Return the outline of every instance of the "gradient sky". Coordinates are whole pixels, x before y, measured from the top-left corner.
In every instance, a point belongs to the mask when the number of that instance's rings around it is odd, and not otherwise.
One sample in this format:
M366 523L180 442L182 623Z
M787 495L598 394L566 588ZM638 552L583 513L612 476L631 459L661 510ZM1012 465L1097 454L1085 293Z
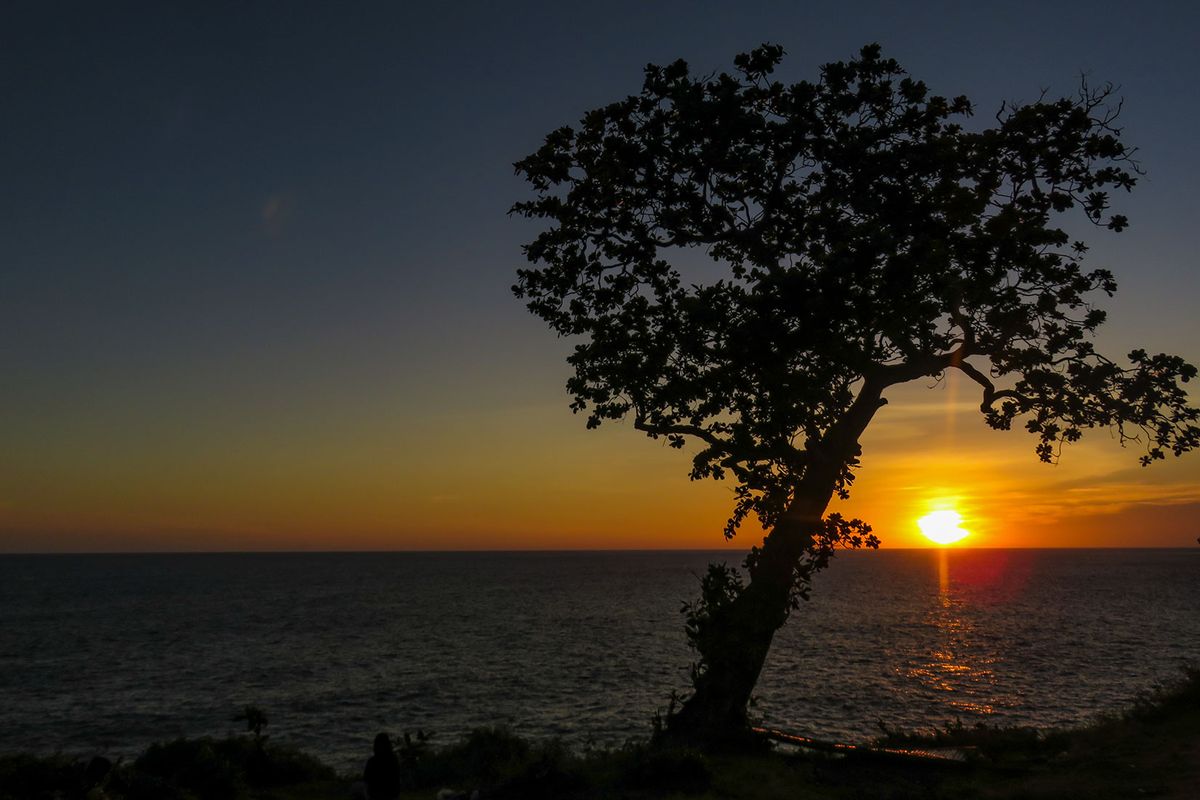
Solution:
M813 78L820 63L850 57L872 40L938 93L970 95L985 121L1002 100L1075 91L1080 73L1122 85L1125 129L1149 175L1119 207L1133 222L1125 235L1087 230L1095 264L1112 266L1122 284L1099 345L1120 356L1136 345L1200 360L1198 174L1200 14L1194 4L1012 3L601 3L315 4L5 3L0 21L0 551L101 550L718 547L732 487L687 481L688 458L617 423L588 433L567 408L563 343L509 294L532 224L505 215L528 192L511 167L552 129L639 88L644 64L685 58L701 71L730 68L733 55L770 40L785 45L784 79ZM972 386L952 378L897 390L864 439L864 464L853 500L834 508L872 521L887 547L921 544L913 520L940 501L955 502L979 546L1193 545L1200 526L1200 454L1144 470L1102 430L1067 451L1058 467L1038 463L1030 436L983 427ZM747 547L760 537L749 526L736 544Z

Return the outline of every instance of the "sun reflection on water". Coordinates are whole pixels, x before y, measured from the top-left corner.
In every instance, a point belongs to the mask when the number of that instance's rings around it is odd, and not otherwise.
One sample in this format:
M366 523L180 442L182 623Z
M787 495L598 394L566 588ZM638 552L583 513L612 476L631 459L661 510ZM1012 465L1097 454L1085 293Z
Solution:
M948 707L954 711L979 716L992 715L996 709L996 677L994 671L997 658L988 648L979 646L980 633L972 620L963 594L951 580L949 551L937 550L938 591L924 619L925 634L930 637L927 658L922 662L911 664L906 674L909 679L917 681L925 690L931 691Z

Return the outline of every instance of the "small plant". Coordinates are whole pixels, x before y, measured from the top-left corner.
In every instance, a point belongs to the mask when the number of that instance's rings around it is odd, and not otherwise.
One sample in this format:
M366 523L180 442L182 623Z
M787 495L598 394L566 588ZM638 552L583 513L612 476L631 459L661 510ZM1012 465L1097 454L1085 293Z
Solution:
M681 699L677 691L672 690L669 698L669 702L665 712L660 708L655 710L651 720L652 730L652 740L656 740L660 739L666 730L667 723L674 715ZM685 605L685 612L689 606Z
M429 741L434 735L418 728L415 735L405 732L403 736L403 743L397 747L396 751L402 766L415 766L422 761L429 751L430 746Z
M243 707L242 712L232 718L232 721L245 721L247 726L246 730L254 735L256 739L262 738L262 731L270 723L266 714L260 707L252 705L247 705Z
M414 735L406 731L403 735L403 741L394 748L399 761L403 783L410 788L422 786L427 782L430 769L430 761L433 755L430 743L433 734L420 729Z

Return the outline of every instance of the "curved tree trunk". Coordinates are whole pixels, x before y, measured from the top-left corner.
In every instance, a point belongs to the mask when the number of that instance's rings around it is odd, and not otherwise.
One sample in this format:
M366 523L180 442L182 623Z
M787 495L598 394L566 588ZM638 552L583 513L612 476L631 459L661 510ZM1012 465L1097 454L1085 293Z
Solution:
M823 457L806 472L803 482L797 486L788 509L764 541L761 553L750 575L750 581L730 604L722 608L712 622L718 638L702 655L702 669L694 678L694 692L667 721L666 736L671 740L708 747L739 747L750 742L747 708L775 634L788 618L795 572L822 526L825 511L838 485L838 479L845 465L859 454L858 439L877 409L887 402L881 396L882 387L866 386L839 424L832 427L822 441L819 449Z
M692 744L735 746L744 741L748 730L747 708L776 631L784 624L789 612L794 573L821 520L820 512L804 521L795 516L780 522L765 539L761 555L748 585L715 621L721 636L712 652L704 654L703 670L695 679L694 691L676 714L669 719L667 733L670 738ZM832 489L823 499L807 498L810 504L820 504L822 511L832 495Z

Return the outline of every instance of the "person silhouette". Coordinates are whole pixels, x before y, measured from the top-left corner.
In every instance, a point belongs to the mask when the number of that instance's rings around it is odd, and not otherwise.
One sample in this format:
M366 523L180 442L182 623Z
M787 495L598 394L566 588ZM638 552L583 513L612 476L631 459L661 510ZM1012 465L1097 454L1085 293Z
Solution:
M367 760L364 772L364 784L368 800L394 800L400 793L400 764L387 733L381 732L374 738L373 755Z

